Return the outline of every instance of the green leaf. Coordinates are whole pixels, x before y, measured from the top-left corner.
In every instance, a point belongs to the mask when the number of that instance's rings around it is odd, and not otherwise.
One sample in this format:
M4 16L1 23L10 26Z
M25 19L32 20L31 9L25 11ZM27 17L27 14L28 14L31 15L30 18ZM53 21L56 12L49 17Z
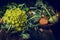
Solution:
M23 39L29 39L30 35L26 33L27 34L22 34Z

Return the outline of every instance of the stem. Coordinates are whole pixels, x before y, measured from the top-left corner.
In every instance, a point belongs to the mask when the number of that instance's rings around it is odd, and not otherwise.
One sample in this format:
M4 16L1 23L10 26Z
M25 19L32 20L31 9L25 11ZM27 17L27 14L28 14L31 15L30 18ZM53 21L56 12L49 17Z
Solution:
M51 17L51 16L47 8L42 4L42 6L46 11L50 17Z
M41 17L39 16L33 16L33 17L28 20L30 20L37 17Z
M55 13L52 9L51 11L55 14Z

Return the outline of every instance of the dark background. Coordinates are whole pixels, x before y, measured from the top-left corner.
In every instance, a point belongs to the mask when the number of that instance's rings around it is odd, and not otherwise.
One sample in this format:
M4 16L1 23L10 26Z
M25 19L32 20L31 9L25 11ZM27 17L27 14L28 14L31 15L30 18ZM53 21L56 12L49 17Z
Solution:
M9 3L15 2L18 3L26 3L26 4L28 7L33 6L34 6L34 5L36 2L36 0L0 0L0 7L1 7L8 4ZM56 39L56 40L60 40L60 17L59 20L55 25L54 24L52 29L54 34L54 35ZM49 3L48 4L52 6L56 11L57 9L57 12L60 12L60 1L58 0L43 0Z
M19 3L26 3L28 7L33 6L34 6L34 5L36 1L37 0L0 0L0 7L2 7L2 6L7 4L8 3L14 2ZM58 0L43 0L46 1L51 5L57 10L58 10L59 13L60 9L60 1Z

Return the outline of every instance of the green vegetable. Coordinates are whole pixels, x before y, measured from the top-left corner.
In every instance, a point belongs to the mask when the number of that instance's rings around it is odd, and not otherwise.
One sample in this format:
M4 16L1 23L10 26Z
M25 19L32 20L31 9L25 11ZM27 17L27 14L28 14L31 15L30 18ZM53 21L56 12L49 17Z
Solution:
M49 20L50 23L54 23L53 17L50 17Z
M49 21L50 23L54 23L58 21L58 17L59 16L55 15L51 17L50 16Z
M22 34L23 39L29 39L30 35L26 33L27 34Z
M54 22L57 22L58 20L58 16L56 14L54 17L53 15Z
M3 17L2 16L3 22L4 23L6 23L6 25L10 25L12 26L7 28L10 30L10 27L11 29L15 28L15 31L22 31L21 28L22 30L24 26L25 28L25 23L27 22L27 18L26 11L23 10L18 7L15 6L16 8L13 7L13 8L8 7L11 9L6 9L6 11Z

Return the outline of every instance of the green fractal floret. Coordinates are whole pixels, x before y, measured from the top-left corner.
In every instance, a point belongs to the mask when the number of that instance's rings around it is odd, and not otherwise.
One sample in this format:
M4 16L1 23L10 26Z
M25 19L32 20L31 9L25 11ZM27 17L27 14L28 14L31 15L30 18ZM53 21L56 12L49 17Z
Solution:
M26 12L20 9L21 8L16 8L14 9L7 9L3 17L3 21L4 23L12 25L12 28L16 27L17 28L24 26L25 26L25 22L27 21L27 17Z

